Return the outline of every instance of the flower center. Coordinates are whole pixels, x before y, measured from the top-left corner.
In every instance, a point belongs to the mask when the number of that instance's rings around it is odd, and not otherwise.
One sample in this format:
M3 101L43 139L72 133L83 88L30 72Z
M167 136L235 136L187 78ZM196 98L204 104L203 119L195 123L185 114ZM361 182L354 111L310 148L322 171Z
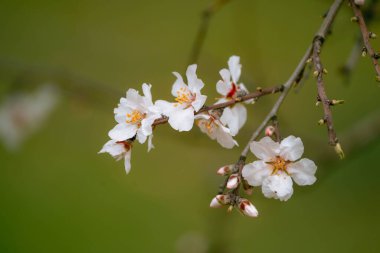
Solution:
M130 124L134 124L141 125L141 121L145 118L146 115L137 110L133 110L131 113L127 113L127 118L126 123Z
M176 100L178 104L183 104L188 105L192 103L190 102L193 102L195 98L193 94L188 90L185 88L180 88L179 92L178 90L177 93L177 97L175 98L175 102Z
M287 166L288 162L286 161L281 157L277 156L275 161L274 161L270 163L273 167L273 170L272 175L277 173L278 171L282 171L286 173L287 173Z
M231 83L232 87L231 89L226 96L228 98L234 98L232 97L236 94L237 90L237 85L236 87L235 83Z

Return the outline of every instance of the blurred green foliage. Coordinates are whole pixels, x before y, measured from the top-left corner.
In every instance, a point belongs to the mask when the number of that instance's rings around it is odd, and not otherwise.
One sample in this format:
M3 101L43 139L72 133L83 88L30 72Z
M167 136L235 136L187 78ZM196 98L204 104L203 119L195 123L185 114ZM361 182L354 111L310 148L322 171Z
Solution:
M130 175L125 175L122 162L116 163L110 156L96 154L107 140L107 133L114 125L112 110L128 88L140 88L143 82L153 83L153 98L171 99L170 88L174 80L171 71L184 72L203 9L210 1L119 1L3 1L0 10L0 61L21 63L23 71L1 70L0 83L2 96L21 80L34 86L43 81L54 81L61 85L66 96L42 129L28 140L19 152L13 154L0 147L0 252L175 252L180 238L189 233L196 233L207 241L211 252L379 252L379 165L380 143L376 135L367 147L356 150L343 161L317 160L319 181L312 187L296 187L294 196L286 203L264 198L258 188L251 198L260 212L259 219L244 218L238 213L226 214L224 210L212 210L208 206L222 179L214 174L218 167L236 161L251 132L261 121L276 97L263 98L249 110L249 121L237 138L241 147L226 151L195 129L188 133L177 133L168 126L161 126L154 132L156 149L147 154L146 146L135 145L132 155L132 170ZM199 62L199 75L206 83L205 93L209 96L208 104L213 102L218 73L232 54L240 55L243 66L242 80L252 91L258 86L268 86L284 82L296 65L312 38L331 2L318 0L264 1L235 0L224 7L213 17ZM345 99L347 103L333 109L337 132L347 131L369 113L379 108L379 89L374 81L374 73L369 59L360 59L349 83L338 74L338 68L343 65L355 41L357 26L350 22L351 10L344 4L337 18L332 35L325 43L322 59L330 74L325 77L330 98ZM334 151L327 145L326 129L315 124L322 117L322 109L315 106L316 88L313 80L308 80L298 94L290 94L279 114L282 133L286 136L292 134L304 139L307 158L316 159ZM69 72L93 81L72 83L74 78L64 78ZM371 28L380 35L379 21ZM63 70L58 78L51 70ZM39 73L25 71L29 66ZM343 147L350 139L341 139Z

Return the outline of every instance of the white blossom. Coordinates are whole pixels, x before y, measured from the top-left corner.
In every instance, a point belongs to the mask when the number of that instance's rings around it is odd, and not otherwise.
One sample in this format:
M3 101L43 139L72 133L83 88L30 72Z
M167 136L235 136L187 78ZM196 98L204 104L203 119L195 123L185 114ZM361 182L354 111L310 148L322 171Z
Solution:
M179 131L188 131L192 129L194 122L194 113L199 111L205 103L207 96L201 94L201 89L205 86L201 79L198 79L196 72L197 65L193 64L188 67L186 72L187 80L187 84L185 84L180 74L176 72L172 73L178 78L175 82L172 87L172 94L175 98L176 103L171 103L162 100L156 101L155 105L160 109L163 114L169 117L168 121L172 128Z
M124 158L125 170L127 174L130 172L131 166L131 161L130 163L131 158L131 154L132 144L128 141L123 141L109 140L103 147L99 152L100 153L108 153L118 161Z
M124 141L135 137L140 143L144 143L148 137L150 138L148 148L149 149L153 146L151 140L153 131L152 126L155 120L161 117L160 112L157 107L153 105L151 93L151 85L146 84L142 84L143 96L140 95L138 91L134 89L130 89L127 91L126 98L121 98L118 107L114 109L115 119L118 123L109 133L110 138L116 141Z
M246 216L251 217L253 218L258 216L258 212L254 205L248 200L243 198L240 198L238 204L238 209Z
M240 95L247 94L248 92L247 88L242 83L238 84L238 81L240 77L241 71L240 57L236 56L230 56L228 63L229 69L223 69L219 72L223 80L218 81L216 85L217 92L223 96L219 99L217 103L222 103L232 99L236 99ZM243 125L244 125L247 119L247 111L244 105L240 104L235 104L235 105L225 108L221 117L221 121L230 128L232 136L235 136Z
M233 148L235 145L238 146L238 144L233 138L231 134L231 132L229 128L225 127L218 117L210 113L202 113L195 116L196 122L196 123L202 132L207 134L212 140L217 140L217 141L222 147L227 148Z
M24 92L20 92L9 96L4 99L0 105L0 138L8 149L13 150L17 149L27 137L34 133L43 123L56 105L59 99L59 93L56 86L50 85L46 85L40 86L36 91L28 93Z
M293 136L290 136L281 141L281 143L275 142L269 137L265 137L257 142L252 142L250 147L252 152L259 160L249 164L245 165L242 171L242 175L251 186L262 186L263 193L266 197L278 199L284 201L288 200L293 194L293 179L295 183L302 186L307 185L312 185L316 180L315 173L317 168L314 162L306 158L300 159L304 151L304 147L301 139Z

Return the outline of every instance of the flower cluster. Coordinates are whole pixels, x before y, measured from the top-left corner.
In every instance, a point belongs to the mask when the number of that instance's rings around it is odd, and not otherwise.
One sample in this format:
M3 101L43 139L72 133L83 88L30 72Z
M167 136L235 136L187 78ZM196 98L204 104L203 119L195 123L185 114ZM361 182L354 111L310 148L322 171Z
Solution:
M261 186L264 197L278 199L282 201L286 201L293 195L293 181L301 186L312 185L316 180L315 173L317 168L314 162L306 158L300 159L304 151L304 145L299 137L289 136L280 142L273 141L270 137L266 136L257 142L253 141L250 146L250 150L259 160L250 163L243 166L240 177L234 165L224 166L217 171L218 175L228 176L226 187L230 192L226 194L216 196L211 202L210 207L219 207L226 205L231 207L235 206L244 214L250 217L256 217L258 213L255 207L247 200L240 197L235 194L235 189L237 189L242 181L244 189L250 189L245 186L255 187ZM246 205L240 205L243 200Z
M246 109L243 105L239 104L228 106L222 109L213 110L209 110L204 106L207 98L208 97L200 92L204 86L203 80L199 79L196 73L197 65L193 64L188 67L186 73L187 84L179 73L173 72L176 79L172 87L171 93L175 97L173 102L162 100L152 101L151 85L143 83L141 96L137 90L133 89L128 90L125 98L121 98L118 107L114 109L115 119L117 124L109 133L110 140L102 147L99 153L108 153L118 160L125 158L125 169L128 174L131 168L131 151L133 143L136 139L140 144L145 143L148 139L148 151L153 148L152 140L153 136L153 130L157 121L166 120L172 128L178 131L190 131L195 123L203 133L207 134L211 139L215 140L222 146L226 148L232 148L238 145L233 138L239 131L246 121L247 117L247 113ZM241 97L249 93L243 84L238 84L242 66L239 62L240 58L236 56L231 56L228 62L229 69L222 69L220 73L222 80L218 81L216 85L216 89L223 97L219 98L217 103L223 103L230 100L237 100Z

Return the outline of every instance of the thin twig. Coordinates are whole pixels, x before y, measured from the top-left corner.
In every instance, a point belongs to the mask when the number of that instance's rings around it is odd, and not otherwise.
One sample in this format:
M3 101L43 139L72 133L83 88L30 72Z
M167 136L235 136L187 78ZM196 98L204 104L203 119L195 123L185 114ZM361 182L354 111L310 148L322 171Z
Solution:
M209 23L212 16L222 7L231 0L213 0L215 1L211 4L203 11L202 16L202 20L197 33L189 59L189 64L192 64L197 62L200 54L200 52L205 40L209 26Z
M355 16L357 19L362 36L365 48L371 59L375 69L376 75L376 79L379 83L380 81L380 64L379 66L378 60L380 56L377 52L375 52L370 42L371 36L372 33L368 31L362 12L359 7L359 6L355 5L353 0L349 0Z
M215 104L210 106L206 106L202 107L199 111L194 113L196 115L203 112L224 108L234 105L234 104L253 99L256 99L265 95L273 94L279 92L283 91L283 86L274 86L276 87L264 88L259 90L237 98L236 99L232 99L226 102L222 103ZM168 118L167 117L163 117L158 119L153 123L153 126L164 124L168 122Z

